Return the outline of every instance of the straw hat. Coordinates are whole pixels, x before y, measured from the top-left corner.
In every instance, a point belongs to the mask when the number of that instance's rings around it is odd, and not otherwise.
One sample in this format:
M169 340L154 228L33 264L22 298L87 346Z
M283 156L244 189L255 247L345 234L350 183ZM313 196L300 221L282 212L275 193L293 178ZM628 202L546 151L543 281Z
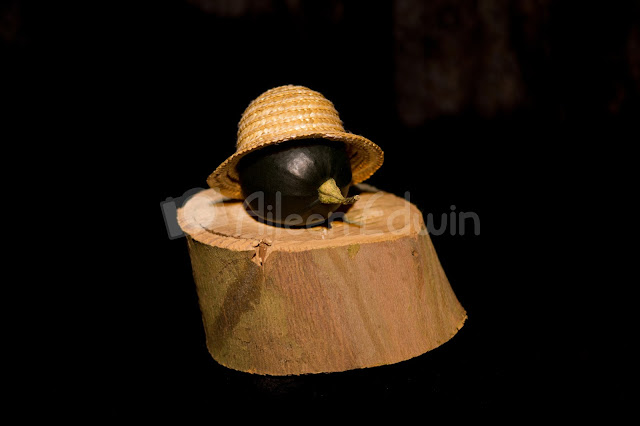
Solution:
M240 159L249 153L267 146L293 140L319 138L344 143L351 162L353 184L361 182L370 177L383 164L383 152L377 145L364 137L346 132L333 104L320 93L301 86L287 85L268 90L252 101L244 112L238 126L236 152L226 160L208 177L207 182L210 187L217 188L226 197L242 199L242 192L236 167Z

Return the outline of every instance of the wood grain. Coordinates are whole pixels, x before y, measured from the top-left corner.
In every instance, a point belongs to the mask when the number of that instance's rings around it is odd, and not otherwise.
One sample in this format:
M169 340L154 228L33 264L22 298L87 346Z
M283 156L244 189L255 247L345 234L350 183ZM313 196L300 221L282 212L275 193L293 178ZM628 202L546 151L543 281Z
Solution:
M342 371L394 363L420 355L446 342L462 327L467 315L453 292L438 259L418 208L403 199L381 191L360 193L360 198L346 214L348 222L334 221L331 228L287 229L261 224L249 216L240 202L228 200L210 189L195 195L178 212L178 220L187 238L209 351L216 361L230 368L257 374L286 375Z

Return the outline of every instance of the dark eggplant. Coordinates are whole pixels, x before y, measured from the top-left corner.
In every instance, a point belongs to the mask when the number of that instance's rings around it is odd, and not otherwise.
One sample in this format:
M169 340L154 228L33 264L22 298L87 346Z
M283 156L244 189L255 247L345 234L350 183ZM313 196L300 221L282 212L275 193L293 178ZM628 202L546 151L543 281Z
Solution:
M237 168L247 210L261 220L268 223L289 226L314 226L325 222L341 205L354 203L358 196L347 197L352 180L351 167L344 143L319 139L305 139L268 146L248 154L240 160Z

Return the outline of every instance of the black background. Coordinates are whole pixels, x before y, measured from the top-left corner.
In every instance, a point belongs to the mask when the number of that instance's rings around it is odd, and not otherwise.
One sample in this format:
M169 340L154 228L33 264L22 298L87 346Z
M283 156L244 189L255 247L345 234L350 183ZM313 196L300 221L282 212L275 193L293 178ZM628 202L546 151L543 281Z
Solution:
M402 407L519 408L536 411L556 406L583 409L625 407L632 403L628 375L632 365L630 325L632 309L626 280L613 273L620 257L603 273L600 267L616 246L595 238L626 231L611 221L627 210L632 193L617 199L611 192L623 182L621 157L633 137L626 133L638 116L638 77L607 55L628 52L630 65L637 54L620 48L615 34L639 34L635 3L601 8L572 3L552 10L544 39L551 50L547 56L528 51L512 39L525 76L523 102L489 115L470 104L450 114L434 114L422 124L409 126L398 112L394 82L397 75L391 2L343 3L338 24L331 20L330 8L305 2L295 15L280 1L265 15L218 16L186 1L111 3L108 7L61 4L42 6L16 1L10 3L13 29L3 34L3 51L8 64L18 65L10 82L22 95L16 111L48 112L39 125L63 132L71 142L61 148L84 178L72 182L106 194L98 203L106 219L100 244L106 253L94 267L105 278L104 297L110 302L99 323L107 326L95 352L73 359L83 366L83 388L104 415L163 415L169 412L205 414L230 407L250 407L259 402L314 402L325 407L345 403L364 411L384 408L377 402L402 402ZM481 234L431 236L452 287L470 316L462 330L441 348L396 365L347 372L296 377L262 377L231 371L215 363L207 352L185 239L169 239L160 203L206 184L206 176L234 150L236 125L245 106L263 91L281 84L302 84L319 91L335 103L348 130L374 140L385 152L385 164L367 183L401 196L406 192L424 213L450 213L450 206L479 214ZM609 109L609 88L619 84L625 101ZM79 339L96 340L96 334L85 330Z

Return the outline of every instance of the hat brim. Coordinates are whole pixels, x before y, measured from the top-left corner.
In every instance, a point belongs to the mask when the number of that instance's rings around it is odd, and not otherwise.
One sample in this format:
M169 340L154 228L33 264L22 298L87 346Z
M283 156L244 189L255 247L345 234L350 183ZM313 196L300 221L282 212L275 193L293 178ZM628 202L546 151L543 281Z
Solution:
M357 184L367 179L380 168L384 160L384 154L380 147L363 136L345 132L320 132L316 133L306 133L298 135L288 135L280 139L266 141L238 151L228 158L207 177L207 182L210 187L216 189L226 197L237 199L243 198L239 177L236 167L241 158L250 153L268 146L294 140L315 139L319 138L346 143L345 144L350 160L352 171L352 184Z

